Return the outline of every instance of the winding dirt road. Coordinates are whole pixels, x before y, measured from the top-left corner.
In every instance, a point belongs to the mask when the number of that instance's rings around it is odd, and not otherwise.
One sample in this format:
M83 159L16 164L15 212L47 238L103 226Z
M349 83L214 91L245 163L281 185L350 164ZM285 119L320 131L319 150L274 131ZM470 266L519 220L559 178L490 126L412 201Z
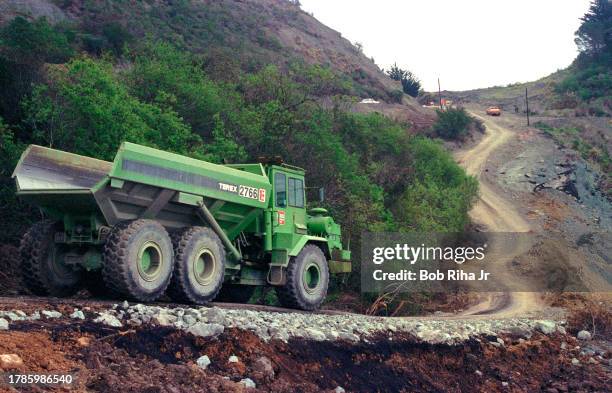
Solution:
M530 232L530 227L526 220L522 217L511 201L505 198L482 176L485 164L494 152L501 148L516 136L511 131L501 125L491 118L483 117L473 112L469 112L475 117L483 121L486 127L485 137L475 146L468 150L458 152L455 157L459 163L466 169L467 173L476 177L480 185L479 199L471 211L470 216L474 222L485 227L488 232ZM491 315L509 317L536 310L541 307L537 294L532 292L501 292L499 293L487 293L481 302L463 312L462 315ZM502 264L498 264L492 273L507 280L519 279L511 276Z

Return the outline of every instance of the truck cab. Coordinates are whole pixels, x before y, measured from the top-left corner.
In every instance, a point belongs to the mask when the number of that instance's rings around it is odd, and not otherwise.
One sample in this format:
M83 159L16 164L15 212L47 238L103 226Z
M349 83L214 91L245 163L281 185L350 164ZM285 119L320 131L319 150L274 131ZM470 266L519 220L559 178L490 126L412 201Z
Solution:
M305 246L310 245L318 247L326 258L330 273L347 273L351 271L350 251L343 249L340 226L329 216L327 210L319 207L307 210L305 171L298 167L283 164L267 166L267 173L272 185L272 196L270 200L269 207L271 226L271 244L267 244L271 253L270 285L278 285L284 282L286 278L284 272L292 259L298 256Z

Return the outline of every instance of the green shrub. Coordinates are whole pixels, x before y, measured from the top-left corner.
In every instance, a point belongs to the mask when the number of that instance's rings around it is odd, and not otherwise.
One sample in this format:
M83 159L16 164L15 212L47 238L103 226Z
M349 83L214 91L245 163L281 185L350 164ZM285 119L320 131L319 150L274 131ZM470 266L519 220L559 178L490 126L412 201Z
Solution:
M397 103L401 103L404 96L404 92L401 90L394 90L389 93L391 98L392 102Z
M453 109L452 107L446 110L437 110L437 120L433 127L436 134L440 137L446 139L461 139L469 133L469 128L473 121L472 117L466 112L464 108Z
M115 77L109 64L84 58L72 61L50 73L50 83L38 85L31 96L23 102L24 111L26 115L24 122L32 131L31 142L108 160L113 158L119 145L123 140L162 148L180 153L187 153L200 142L175 112L168 108L140 102L129 94L126 88Z
M62 32L57 30L49 24L45 18L41 18L31 22L22 17L17 17L0 30L0 41L1 47L0 54L13 63L25 65L48 63L61 63L73 56L74 51L68 40L67 36Z
M468 211L478 195L478 182L474 177L466 175L465 171L457 165L450 154L434 141L421 137L416 137L411 140L410 149L414 157L415 172L412 182L405 190L400 198L392 209L399 226L402 230L426 232L462 232L469 223Z

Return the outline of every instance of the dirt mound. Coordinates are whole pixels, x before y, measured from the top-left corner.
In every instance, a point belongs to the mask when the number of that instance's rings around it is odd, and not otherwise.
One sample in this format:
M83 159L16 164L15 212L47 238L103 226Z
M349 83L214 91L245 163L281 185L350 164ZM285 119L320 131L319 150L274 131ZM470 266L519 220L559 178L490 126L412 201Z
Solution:
M18 354L24 362L24 368L20 371L39 372L48 372L58 370L68 371L78 368L78 363L68 358L66 351L70 352L70 348L64 349L64 345L59 342L54 342L46 332L13 332L12 334L0 334L0 354Z
M536 335L527 341L509 336L503 337L505 344L500 346L494 337L483 337L456 346L425 344L404 335L380 336L354 346L346 342L320 342L298 339L286 343L279 341L264 342L252 333L234 329L227 330L217 338L200 338L181 331L149 325L119 330L87 322L67 324L60 320L34 323L14 323L10 331L0 333L0 352L17 353L24 361L24 368L31 371L55 370L77 373L83 389L90 391L113 392L123 391L173 393L205 390L212 392L238 392L247 390L241 381L245 378L253 379L258 387L247 391L300 392L333 391L338 385L351 392L391 392L414 391L432 392L513 391L606 391L606 373L602 365L589 363L572 349L577 344L572 337ZM266 357L274 370L274 376L263 375L257 366ZM205 371L194 364L201 355L207 355L212 363ZM582 364L577 366L571 364L571 357L580 357ZM239 357L237 362L228 362L231 355Z

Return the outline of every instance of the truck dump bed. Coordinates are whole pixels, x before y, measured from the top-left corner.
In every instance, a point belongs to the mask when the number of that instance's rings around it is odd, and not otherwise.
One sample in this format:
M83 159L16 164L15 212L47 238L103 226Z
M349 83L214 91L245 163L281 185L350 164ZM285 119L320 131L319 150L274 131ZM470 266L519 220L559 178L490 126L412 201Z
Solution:
M62 219L63 214L98 217L108 225L115 225L120 221L142 218L154 218L170 229L203 224L193 209L200 203L204 203L230 238L235 237L255 220L259 219L269 200L271 185L263 167L259 164L252 164L239 169L195 159L131 143L124 142L112 163L35 145L29 146L23 154L13 174L17 187L17 194L23 199L42 208L57 219Z
M53 193L69 193L90 191L95 185L103 180L109 173L112 167L112 163L61 151L34 145L30 145L24 152L12 176L16 181L17 190L19 194L48 192Z

